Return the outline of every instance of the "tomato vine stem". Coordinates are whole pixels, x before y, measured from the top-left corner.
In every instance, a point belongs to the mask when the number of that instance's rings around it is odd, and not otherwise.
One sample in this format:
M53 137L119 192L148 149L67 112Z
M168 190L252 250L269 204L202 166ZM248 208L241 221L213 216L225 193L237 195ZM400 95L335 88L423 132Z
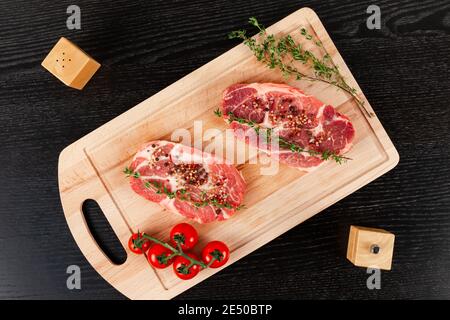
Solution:
M176 256L178 255L183 257L189 261L190 261L190 264L188 268L189 268L193 265L198 265L202 268L204 269L209 267L210 263L208 265L201 261L195 259L184 253L181 248L180 244L177 240L177 245L179 249L177 249L173 247L169 244L151 236L145 233L143 233L140 240L136 242L136 246L139 248L143 241L142 238L144 238L152 241L155 243L159 244L172 251L174 253L170 256L169 260L172 256Z

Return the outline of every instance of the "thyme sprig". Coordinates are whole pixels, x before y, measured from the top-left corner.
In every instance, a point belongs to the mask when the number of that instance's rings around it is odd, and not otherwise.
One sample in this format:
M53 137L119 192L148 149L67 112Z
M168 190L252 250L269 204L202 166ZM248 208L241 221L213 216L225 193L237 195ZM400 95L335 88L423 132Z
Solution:
M147 189L151 189L157 193L155 194L161 194L165 195L170 199L178 198L178 200L185 201L192 203L195 208L200 208L208 206L212 206L216 208L220 208L232 209L238 211L244 209L245 205L234 206L227 202L222 203L215 199L205 199L201 201L194 201L192 198L190 193L185 189L180 189L174 192L169 191L167 187L160 183L155 181L145 181L144 185ZM123 170L127 177L133 177L138 179L141 177L139 172L134 172L131 168L127 167ZM203 199L206 193L202 193Z
M339 164L341 164L348 160L352 160L351 158L336 154L337 153L327 150L321 152L314 150L310 149L306 149L300 146L290 142L281 137L277 136L276 138L279 144L279 146L285 149L288 149L293 152L300 153L306 153L312 156L320 156L322 160L333 160ZM259 134L263 128L253 121L238 117L236 117L232 112L228 112L228 122L230 123L234 121L238 122L238 123L247 125L255 130L255 131L259 136ZM274 131L270 128L264 128L267 143L269 143L273 137L272 132ZM217 109L215 113L218 117Z
M369 118L375 115L366 109L362 100L358 97L357 90L349 85L345 80L339 71L338 67L333 64L330 55L326 52L321 60L312 52L303 48L302 44L296 42L291 35L276 38L273 34L267 34L265 27L257 21L256 17L251 17L248 22L259 30L258 37L249 37L246 30L241 30L233 31L228 34L228 39L240 39L251 50L258 60L264 63L271 69L278 68L286 78L293 77L297 80L320 81L336 87L344 91L353 97L360 108L365 112ZM300 33L307 41L311 41L319 48L323 50L323 44L308 33L305 28L300 28ZM312 75L299 71L293 64L294 60L312 67L314 74ZM285 64L286 59L291 61Z
M133 176L134 178L138 178L140 177L140 173L139 172L135 172L129 168L127 167L126 167L123 172L125 173L127 177Z

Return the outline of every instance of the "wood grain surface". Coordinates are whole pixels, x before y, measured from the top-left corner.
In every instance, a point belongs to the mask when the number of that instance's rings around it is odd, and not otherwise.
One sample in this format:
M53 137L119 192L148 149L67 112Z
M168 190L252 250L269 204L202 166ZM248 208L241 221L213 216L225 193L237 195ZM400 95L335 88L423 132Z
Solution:
M182 299L215 298L275 298L279 299L348 298L353 299L450 298L450 152L450 110L447 106L449 93L450 9L448 1L386 1L377 2L382 14L382 30L368 30L365 25L366 9L372 1L163 1L107 2L78 1L82 14L82 29L69 31L65 24L68 1L53 2L5 1L0 3L0 153L0 298L124 299L121 295L106 283L88 264L69 234L59 200L57 181L57 156L64 147L234 46L236 42L226 40L227 31L246 26L247 17L254 15L267 26L305 5L313 8L318 14L400 153L401 162L394 170L178 297ZM382 228L396 234L392 271L382 273L382 290L366 289L367 270L355 267L344 258L350 224ZM59 36L67 36L101 63L101 68L82 92L66 88L39 65ZM66 268L74 263L82 269L82 290L66 289ZM117 253L109 228L95 214L90 218L100 238Z

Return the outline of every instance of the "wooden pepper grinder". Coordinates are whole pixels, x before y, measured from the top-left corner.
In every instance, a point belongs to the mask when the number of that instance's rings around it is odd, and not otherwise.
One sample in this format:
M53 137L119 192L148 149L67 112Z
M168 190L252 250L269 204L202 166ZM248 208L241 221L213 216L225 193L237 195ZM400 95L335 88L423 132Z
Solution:
M347 259L351 261L354 265L362 267L368 267L386 270L391 270L393 252L395 235L385 230L381 229L369 228L351 225L350 229L347 252Z

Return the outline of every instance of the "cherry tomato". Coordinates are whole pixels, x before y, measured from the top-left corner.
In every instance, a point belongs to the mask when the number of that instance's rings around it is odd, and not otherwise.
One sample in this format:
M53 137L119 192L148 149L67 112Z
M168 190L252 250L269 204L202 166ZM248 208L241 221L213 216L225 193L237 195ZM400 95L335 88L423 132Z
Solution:
M141 248L139 248L135 245L135 241L142 239L142 233L133 233L128 242L128 246L131 251L136 254L142 254L146 252L150 247L151 246L151 242L149 240L145 239L143 241L141 245Z
M200 265L195 264L190 267L191 263L189 260L182 256L177 256L174 261L173 268L175 273L180 279L185 280L191 279L197 275L201 269ZM191 253L187 253L188 256L194 259L199 260L197 256L195 254Z
M156 268L162 269L168 267L173 262L173 258L168 259L172 254L171 250L159 244L154 244L148 251L147 256L148 262Z
M170 238L173 246L177 249L177 242L179 242L183 250L190 250L195 246L198 241L198 234L195 228L189 224L185 223L176 224L172 229L170 233Z
M210 263L209 267L214 268L218 268L226 264L229 259L230 254L229 249L223 242L219 241L212 241L207 244L202 251L202 259L204 263L208 265ZM211 264L211 262L214 258L214 260Z

